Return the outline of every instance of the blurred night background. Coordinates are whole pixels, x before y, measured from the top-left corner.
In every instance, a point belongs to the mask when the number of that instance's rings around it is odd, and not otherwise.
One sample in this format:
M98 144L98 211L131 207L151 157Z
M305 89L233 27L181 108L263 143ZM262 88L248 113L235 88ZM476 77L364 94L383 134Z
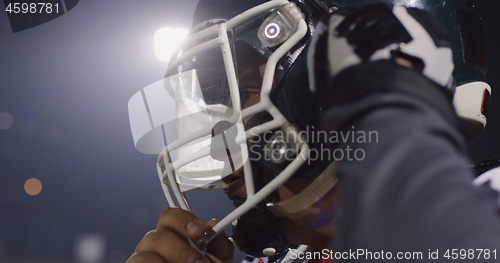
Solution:
M135 150L129 125L127 103L133 94L161 78L167 64L155 57L153 36L158 29L165 27L189 29L197 0L83 0L66 14L39 26L12 34L4 3L0 4L0 55L0 262L124 262L132 253L136 245L149 230L154 229L160 212L168 206L160 187L155 165L157 156L142 154ZM476 0L476 8L482 19L485 32L489 66L488 81L492 88L492 105L487 128L467 145L471 162L500 157L500 141L497 136L500 129L500 17L500 0ZM198 199L195 192L190 199L195 213L205 222L215 217L221 218L233 208L224 193L214 193ZM35 178L42 183L42 191L37 194L36 182L30 187L30 178Z

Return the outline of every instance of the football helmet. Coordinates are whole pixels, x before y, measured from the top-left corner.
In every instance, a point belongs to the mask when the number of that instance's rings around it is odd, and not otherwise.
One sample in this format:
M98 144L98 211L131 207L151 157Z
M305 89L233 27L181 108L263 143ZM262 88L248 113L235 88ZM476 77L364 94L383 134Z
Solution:
M157 169L169 206L177 206L175 199L181 208L191 210L183 192L190 190L206 190L223 189L227 186L219 179L243 168L247 194L246 200L217 224L201 243L206 244L219 232L258 204L273 191L297 173L301 166L304 171L300 175L319 174L329 165L312 169L302 165L308 161L309 147L299 132L308 124L314 124L320 105L315 95L308 90L306 59L303 52L314 30L314 25L321 17L325 16L336 1L321 1L317 0L290 2L286 0L257 1L200 1L194 16L194 25L185 43L171 58L163 80L147 87L133 96L129 102L129 116L136 148L143 153L161 153L158 159ZM271 182L262 185L249 160L254 160L278 175ZM286 213L287 209L302 209L294 206L281 206L277 204L275 210L279 213ZM324 183L320 185L332 185L331 176L324 176ZM259 101L249 106L244 105L257 95ZM259 83L247 84L249 79L257 79ZM268 250L267 255L275 254L279 249ZM247 64L258 65L257 69L247 68ZM253 139L253 150L246 143Z
M475 9L475 1L471 0L360 0L343 0L343 5L370 3L375 3L379 2L423 9L430 13L447 28L450 33L453 47L453 61L455 66L453 74L456 84L456 88L453 102L457 113L465 123L467 130L465 136L467 140L472 139L482 131L486 125L490 107L491 93L491 88L486 82L487 61L484 35L482 25L479 17Z
M220 180L242 168L247 195L246 200L237 200L238 206L217 224L197 245L201 249L218 233L231 223L238 225L237 219L255 207L271 212L276 216L284 216L304 209L313 204L335 185L336 179L332 176L335 163L330 160L310 162L309 149L319 146L307 141L309 128L315 126L322 102L318 95L309 89L306 50L314 32L316 23L342 5L350 3L382 1L330 0L271 0L200 0L194 15L193 27L181 48L172 55L163 79L136 93L129 101L129 116L135 145L140 152L159 155L157 169L163 190L171 208L175 206L191 211L184 192L192 190L201 191L226 189L227 185ZM484 82L485 68L479 63L482 56L474 53L461 63L455 77L459 85L468 85L475 90L482 89L483 95L474 97L475 101L456 99L456 105L469 104L468 109L480 103L481 109L461 115L483 129L486 118L486 102L490 89ZM262 205L263 199L292 177L303 177L317 175L317 180L292 200ZM287 245L270 236L270 240L260 240L256 243L237 242L243 251L254 256L274 255ZM262 173L252 171L264 168L277 176L268 183L263 183ZM388 1L392 4L421 3L422 7L433 6L431 1ZM456 29L451 35L458 36L472 34L465 29ZM269 217L268 212L252 214L256 218ZM466 11L472 8L463 1L451 0L443 2L463 2ZM452 21L462 14L447 19L448 24L457 25ZM453 4L445 8L459 7ZM269 228L262 227L265 233ZM463 11L453 11L457 14Z

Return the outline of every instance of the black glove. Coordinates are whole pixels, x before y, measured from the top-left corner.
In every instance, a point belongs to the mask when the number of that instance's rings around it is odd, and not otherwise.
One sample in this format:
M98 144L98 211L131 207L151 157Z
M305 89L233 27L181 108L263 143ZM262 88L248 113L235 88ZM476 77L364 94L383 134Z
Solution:
M308 53L309 78L312 90L321 94L324 99L323 104L324 109L358 100L362 97L373 92L381 92L389 90L395 90L412 94L423 99L437 107L445 116L460 125L452 104L453 90L453 64L451 44L447 30L426 11L414 8L408 8L379 3L344 7L336 11L329 17L317 25Z

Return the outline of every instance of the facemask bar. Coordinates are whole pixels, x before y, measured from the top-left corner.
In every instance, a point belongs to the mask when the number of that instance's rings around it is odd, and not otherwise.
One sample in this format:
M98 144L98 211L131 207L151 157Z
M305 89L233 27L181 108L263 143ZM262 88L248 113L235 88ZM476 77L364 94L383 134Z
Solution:
M286 119L271 101L269 95L271 91L276 65L283 56L307 34L307 25L302 16L298 21L297 30L269 57L264 74L260 98L260 102L241 111L238 86L232 55L227 33L234 27L255 16L275 8L288 4L287 0L273 0L253 8L224 23L211 27L190 36L186 41L193 42L198 42L211 37L216 37L184 52L168 66L166 75L170 74L186 60L204 51L217 47L221 48L226 69L234 112L227 121L236 124L237 130L236 143L241 146L242 160L248 160L247 140L270 130L278 129L287 123ZM222 230L238 217L242 215L255 206L271 193L284 183L307 161L309 154L309 148L307 144L303 144L297 157L292 161L290 165L259 191L255 193L250 161L245 161L243 168L247 194L247 200L240 206L224 218L208 233L202 238L201 244L196 241L198 248L203 249ZM205 129L199 130L176 140L165 147L158 158L157 170L167 199L171 207L176 207L175 201L169 188L170 186L181 208L191 212L189 205L176 180L174 171L183 165L210 154L209 149L204 150L185 158L171 162L169 153L186 144L211 133L212 126ZM242 119L264 111L268 112L273 117L270 121L245 131L243 126Z
M166 146L160 155L158 162L157 167L162 185L167 183L172 189L177 200L182 208L191 212L187 201L178 184L175 177L174 172L181 167L191 162L206 156L210 156L210 148L205 148L198 151L187 157L182 158L172 163L168 155L168 153L177 149L182 145L193 141L209 134L213 131L211 126L181 138ZM201 45L208 50L220 46L223 56L233 107L232 115L226 121L236 125L239 134L244 134L244 129L239 111L241 107L239 99L238 85L229 43L226 24L222 24L217 26L219 38L218 37ZM168 188L163 187L165 193L170 206L175 206L172 196ZM246 143L239 143L242 150L243 160L247 160L249 156L245 156L247 146ZM190 59L191 49L180 57L177 61L181 60L185 62L186 53ZM166 170L163 172L161 168L161 164ZM197 54L196 52L193 56Z

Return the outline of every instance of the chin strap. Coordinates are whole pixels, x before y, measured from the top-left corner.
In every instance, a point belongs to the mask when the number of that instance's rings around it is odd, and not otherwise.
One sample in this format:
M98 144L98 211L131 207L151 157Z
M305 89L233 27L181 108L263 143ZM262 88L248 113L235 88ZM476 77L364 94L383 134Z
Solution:
M269 211L270 211L277 217L285 217L292 214L302 211L311 206L315 203L333 188L337 184L338 180L334 173L336 162L336 161L330 163L326 169L307 187L303 191L291 198L287 200L279 202L273 203L267 203L266 205Z

